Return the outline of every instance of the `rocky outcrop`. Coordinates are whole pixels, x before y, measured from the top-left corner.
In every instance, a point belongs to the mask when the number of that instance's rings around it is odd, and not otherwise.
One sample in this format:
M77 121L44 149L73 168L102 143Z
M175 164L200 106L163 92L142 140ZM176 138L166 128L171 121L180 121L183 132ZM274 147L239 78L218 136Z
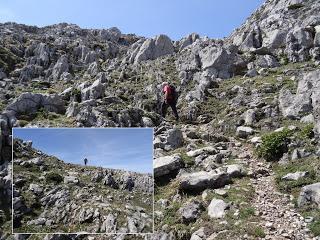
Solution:
M7 111L13 111L16 115L23 114L27 114L34 113L40 109L43 108L49 112L64 113L65 109L65 104L61 97L57 94L53 95L46 95L34 93L23 93L16 99L10 104L7 107Z
M302 187L298 200L298 206L301 207L307 205L316 204L319 208L320 204L320 183L316 183Z
M153 39L149 39L145 40L139 49L134 52L133 53L130 58L136 63L147 60L153 60L157 58L162 56L167 55L174 53L174 49L173 44L169 37L165 35L161 35L157 36Z
M153 166L154 164L154 176L157 177L164 176L179 170L183 165L183 162L180 156L178 155L172 155L174 156L169 156L161 157L154 159Z
M283 116L288 118L295 119L300 118L305 115L312 113L315 117L317 125L318 123L317 119L320 99L320 86L319 82L320 76L320 71L316 70L309 73L303 74L303 76L299 79L296 94L293 94L289 91L291 90L283 89L280 91L279 100L279 106Z

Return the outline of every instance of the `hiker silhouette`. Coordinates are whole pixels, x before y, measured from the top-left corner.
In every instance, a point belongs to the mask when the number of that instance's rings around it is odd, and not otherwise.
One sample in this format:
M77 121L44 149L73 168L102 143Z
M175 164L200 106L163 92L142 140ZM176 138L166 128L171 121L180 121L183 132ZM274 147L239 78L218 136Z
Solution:
M84 158L84 163L86 167L88 160L87 158Z

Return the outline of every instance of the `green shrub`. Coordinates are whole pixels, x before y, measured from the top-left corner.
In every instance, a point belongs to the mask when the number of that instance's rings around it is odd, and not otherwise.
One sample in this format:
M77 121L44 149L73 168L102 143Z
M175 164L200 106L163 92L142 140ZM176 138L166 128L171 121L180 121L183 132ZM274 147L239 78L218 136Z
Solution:
M81 102L81 91L79 89L75 88L72 90L71 96L72 95L73 96L75 101L80 102Z
M63 181L63 177L59 174L55 172L52 172L48 173L45 177L47 182L51 182L60 183Z
M314 136L314 132L313 131L314 125L312 124L308 124L306 125L301 129L299 134L300 138L305 139L312 138Z
M288 144L290 133L291 135L291 131L287 129L283 129L285 130L278 132L274 132L267 134L262 137L262 144L257 148L257 152L259 157L262 157L268 161L274 161L278 160L282 157L284 153L288 151L287 142Z
M10 51L8 49L1 46L0 47L0 68L4 68L2 69L7 73L8 73L14 70L15 66L21 59L15 55Z
M18 124L21 128L22 127L26 126L29 122L26 120L18 120Z
M291 10L295 10L300 8L304 6L303 4L299 3L295 4L293 4L288 6L288 9Z

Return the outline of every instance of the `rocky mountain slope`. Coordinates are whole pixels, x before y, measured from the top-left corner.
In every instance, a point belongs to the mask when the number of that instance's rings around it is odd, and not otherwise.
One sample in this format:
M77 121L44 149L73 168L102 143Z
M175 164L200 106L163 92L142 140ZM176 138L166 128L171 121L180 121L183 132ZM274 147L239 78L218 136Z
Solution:
M12 126L29 127L33 126L104 127L135 127L154 126L155 170L155 234L138 236L47 235L46 239L144 238L149 239L315 239L320 235L319 184L320 84L320 41L320 0L268 0L226 39L211 39L192 34L178 41L172 41L166 36L160 35L150 39L133 35L122 34L117 28L103 30L91 29L82 29L75 25L61 24L40 28L10 23L0 24L0 63L2 68L0 76L1 136L1 198L2 222L3 232L9 232L11 184L10 168L11 130ZM181 117L180 123L162 119L159 114L161 99L160 83L166 80L173 82L179 90L178 110ZM35 236L15 235L20 239L42 238ZM13 237L7 233L3 237Z
M24 142L18 139L14 139L13 151L14 155L13 168L14 183L13 194L13 230L17 233L61 232L72 233L77 232L100 233L136 233L153 231L153 180L152 175L134 173L121 170L87 167L66 163L52 156L47 155L36 149L32 148L32 142Z

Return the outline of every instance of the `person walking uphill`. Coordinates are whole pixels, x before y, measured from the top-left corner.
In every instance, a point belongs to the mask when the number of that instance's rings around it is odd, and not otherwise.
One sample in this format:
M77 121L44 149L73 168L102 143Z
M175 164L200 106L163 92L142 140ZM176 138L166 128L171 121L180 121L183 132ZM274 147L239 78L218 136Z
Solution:
M179 118L176 107L177 101L177 97L178 99L177 93L175 87L170 84L167 82L163 82L162 85L162 91L164 94L164 99L162 103L161 110L161 114L163 118L165 118L168 106L170 106L177 121L179 120Z
M88 160L87 158L84 158L84 163L86 167Z

